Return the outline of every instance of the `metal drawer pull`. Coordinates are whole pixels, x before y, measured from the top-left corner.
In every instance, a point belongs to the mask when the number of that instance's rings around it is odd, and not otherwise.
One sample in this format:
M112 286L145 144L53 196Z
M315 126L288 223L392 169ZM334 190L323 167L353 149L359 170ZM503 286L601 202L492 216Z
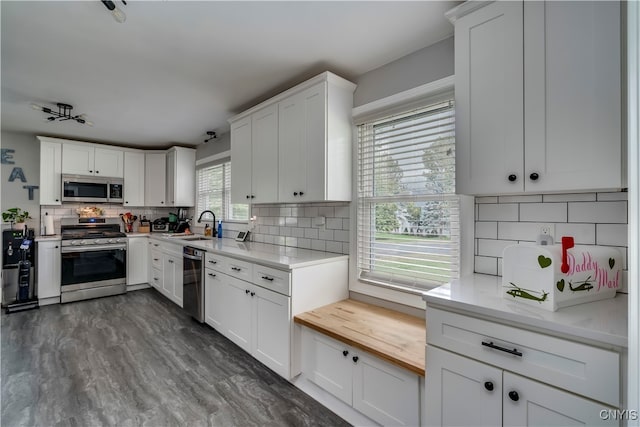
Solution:
M510 349L496 345L492 342L488 342L482 341L482 345L511 354L517 356L522 357L523 354L515 349Z
M260 277L265 280L272 281L275 279L272 277L264 276Z
M241 268L233 267L231 267L232 270L240 272L238 271L241 271Z
M212 264L217 264L217 261L209 260L208 262Z
M216 274L210 273L207 274L211 277L216 277Z

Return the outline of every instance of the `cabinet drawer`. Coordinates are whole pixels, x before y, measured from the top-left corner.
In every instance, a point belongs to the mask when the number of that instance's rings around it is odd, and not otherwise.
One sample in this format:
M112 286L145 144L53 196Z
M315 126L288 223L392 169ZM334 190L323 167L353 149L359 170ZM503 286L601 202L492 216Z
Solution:
M161 291L163 283L162 277L163 279L163 274L161 268L155 268L155 267L151 269L151 276L149 279L149 283L157 289Z
M290 272L276 269L260 265L253 264L253 283L260 286L288 296L290 296Z
M620 362L618 353L603 349L501 324L428 307L426 312L427 318L427 344L447 349L466 356L573 392L618 407L620 403Z
M222 257L223 261L224 270L219 270L231 276L250 282L252 279L252 268L253 264L249 262L238 260L231 258Z
M225 262L226 258L209 252L205 252L205 268L212 269L217 271L226 272Z
M162 253L157 249L152 249L150 252L150 256L152 268L157 269L162 269Z

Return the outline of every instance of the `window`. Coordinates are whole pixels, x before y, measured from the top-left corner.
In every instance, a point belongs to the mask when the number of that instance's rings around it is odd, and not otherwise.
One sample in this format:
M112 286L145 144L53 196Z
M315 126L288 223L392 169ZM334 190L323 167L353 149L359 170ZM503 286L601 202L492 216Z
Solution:
M197 187L196 214L198 215L205 210L212 210L216 215L216 219L220 219L226 221L247 221L249 217L249 208L247 204L232 204L230 198L230 192L231 162L227 161L223 163L204 167L197 170L196 175ZM203 218L203 220L207 219L208 217Z
M363 281L408 291L421 291L449 281L459 274L459 198L455 194L455 125L453 100L358 125L358 199L357 256L358 278Z

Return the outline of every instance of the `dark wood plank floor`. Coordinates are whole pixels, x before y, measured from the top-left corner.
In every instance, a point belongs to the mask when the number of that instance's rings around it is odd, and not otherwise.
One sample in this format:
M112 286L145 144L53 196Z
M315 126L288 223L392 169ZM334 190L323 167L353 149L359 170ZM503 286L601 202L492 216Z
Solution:
M332 426L346 425L345 421L272 372L210 327L196 322L154 290L149 289L118 296L45 307L37 310L1 316L1 426L249 426L315 425Z

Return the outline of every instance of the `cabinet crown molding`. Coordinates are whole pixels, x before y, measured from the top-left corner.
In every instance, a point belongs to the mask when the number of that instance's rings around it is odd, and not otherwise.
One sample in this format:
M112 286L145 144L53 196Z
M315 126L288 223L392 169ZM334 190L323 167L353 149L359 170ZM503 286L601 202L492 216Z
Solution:
M247 110L228 119L228 122L231 124L248 116L263 108L276 103L291 96L296 93L306 89L318 83L325 81L333 85L339 86L354 92L357 86L357 85L329 71L326 71L291 88L267 100L262 102Z
M493 2L493 1L476 0L472 0L464 3L450 10L445 13L445 17L453 24L460 18Z

